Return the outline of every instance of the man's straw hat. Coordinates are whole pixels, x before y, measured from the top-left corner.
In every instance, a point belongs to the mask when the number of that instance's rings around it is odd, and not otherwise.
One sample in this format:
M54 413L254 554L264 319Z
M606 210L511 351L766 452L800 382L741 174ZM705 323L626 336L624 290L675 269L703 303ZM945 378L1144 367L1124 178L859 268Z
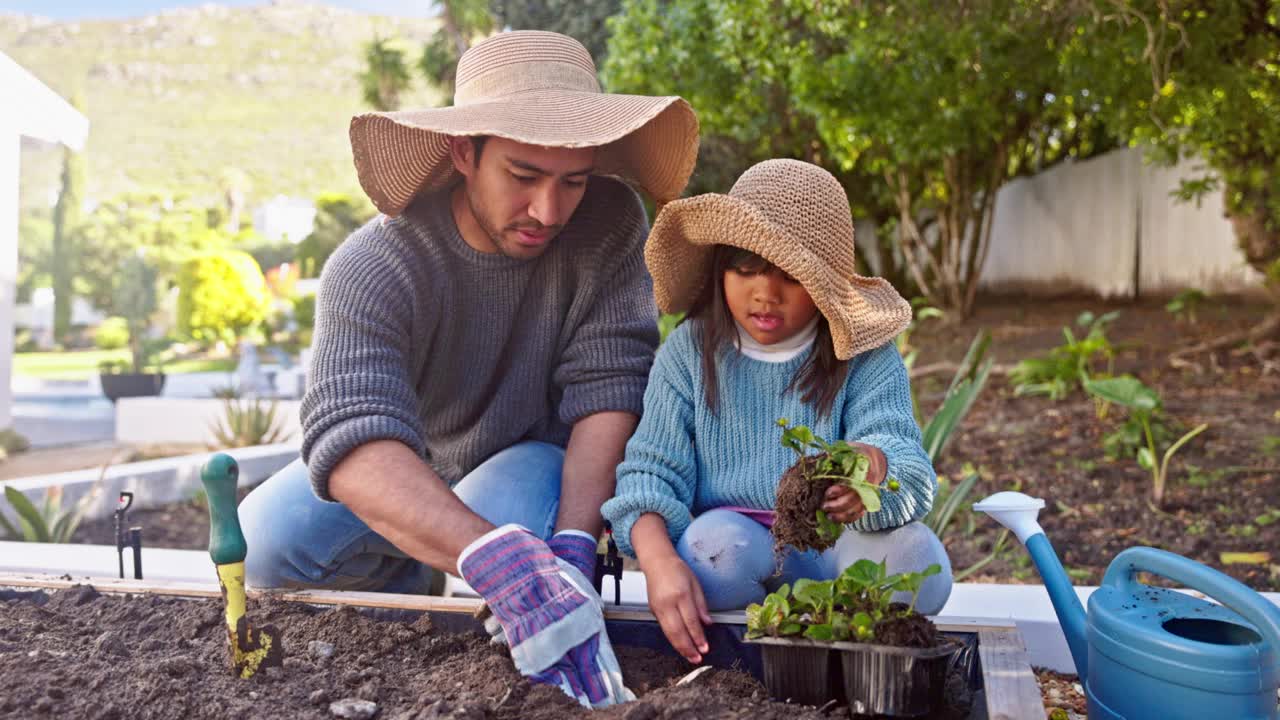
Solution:
M466 51L458 63L453 107L363 114L353 117L349 131L359 181L378 210L391 217L400 214L417 194L446 187L456 179L449 155L449 136L497 136L532 145L569 148L602 147L595 160L596 174L616 175L633 182L660 204L677 198L683 190L696 162L699 124L691 107L682 98L607 94L601 91L592 57L580 43L562 34L540 31L498 33Z
M705 194L672 202L660 210L645 249L645 259L653 278L658 307L665 313L687 312L709 278L712 251L717 243L753 251L800 282L830 325L836 357L843 360L886 343L902 331L912 319L911 305L884 279L859 276L855 271L854 231L847 196L838 181L824 169L798 160L778 159L761 162L744 172L727 195Z

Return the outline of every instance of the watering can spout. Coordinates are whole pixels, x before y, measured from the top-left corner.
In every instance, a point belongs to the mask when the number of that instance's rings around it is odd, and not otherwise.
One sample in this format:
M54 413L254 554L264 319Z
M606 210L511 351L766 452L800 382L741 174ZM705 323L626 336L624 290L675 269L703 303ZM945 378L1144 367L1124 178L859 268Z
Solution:
M1045 585L1065 636L1079 677L1086 678L1088 656L1086 632L1086 613L1061 563L1038 522L1038 513L1045 505L1043 499L1030 497L1020 492L1005 491L994 494L975 504L972 509L987 514L1014 533L1027 549Z

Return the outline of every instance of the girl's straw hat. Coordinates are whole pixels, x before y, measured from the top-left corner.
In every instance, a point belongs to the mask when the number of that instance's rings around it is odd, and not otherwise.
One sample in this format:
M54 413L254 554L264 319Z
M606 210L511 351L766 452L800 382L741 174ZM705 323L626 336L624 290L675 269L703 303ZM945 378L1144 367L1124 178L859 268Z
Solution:
M449 155L449 136L497 136L532 145L573 148L603 146L595 159L596 174L616 175L633 182L660 204L679 197L695 165L699 126L691 106L681 98L608 94L601 92L592 58L580 43L564 35L540 30L500 33L468 49L458 61L453 107L363 114L354 117L349 130L359 182L377 208L389 217L402 213L415 195L449 186L456 178Z
M754 252L801 282L830 326L836 356L843 360L886 343L906 328L912 317L911 306L885 279L856 275L854 232L845 190L830 173L812 164L790 159L773 159L752 166L739 178L728 195L706 194L671 202L660 211L646 246L645 259L653 278L658 307L665 313L687 312L707 281L714 244L730 245Z

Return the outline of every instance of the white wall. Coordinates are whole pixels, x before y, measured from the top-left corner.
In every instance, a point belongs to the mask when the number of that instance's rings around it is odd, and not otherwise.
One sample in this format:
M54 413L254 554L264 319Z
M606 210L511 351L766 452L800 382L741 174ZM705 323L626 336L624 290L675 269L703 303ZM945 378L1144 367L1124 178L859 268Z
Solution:
M19 154L20 136L0 118L0 431L12 425L12 398L10 384L13 349L17 264Z
M1225 219L1220 192L1207 196L1199 203L1181 203L1169 195L1182 180L1204 175L1196 162L1188 161L1172 169L1145 164L1139 149L1122 149L1082 162L1068 162L1034 176L1009 183L997 197L991 248L980 285L994 290L1089 290L1104 297L1175 293L1190 286L1212 292L1251 290L1260 286L1261 277L1244 263L1229 222Z

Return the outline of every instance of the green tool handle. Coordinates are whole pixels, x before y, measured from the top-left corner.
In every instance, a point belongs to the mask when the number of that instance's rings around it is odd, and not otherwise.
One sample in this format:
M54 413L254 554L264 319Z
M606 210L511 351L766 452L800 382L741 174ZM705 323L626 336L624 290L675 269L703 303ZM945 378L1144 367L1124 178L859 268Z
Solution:
M206 492L210 521L209 553L216 566L244 561L247 554L247 545L240 526L236 504L236 492L238 481L238 465L230 455L218 453L208 460L201 469L201 480Z

